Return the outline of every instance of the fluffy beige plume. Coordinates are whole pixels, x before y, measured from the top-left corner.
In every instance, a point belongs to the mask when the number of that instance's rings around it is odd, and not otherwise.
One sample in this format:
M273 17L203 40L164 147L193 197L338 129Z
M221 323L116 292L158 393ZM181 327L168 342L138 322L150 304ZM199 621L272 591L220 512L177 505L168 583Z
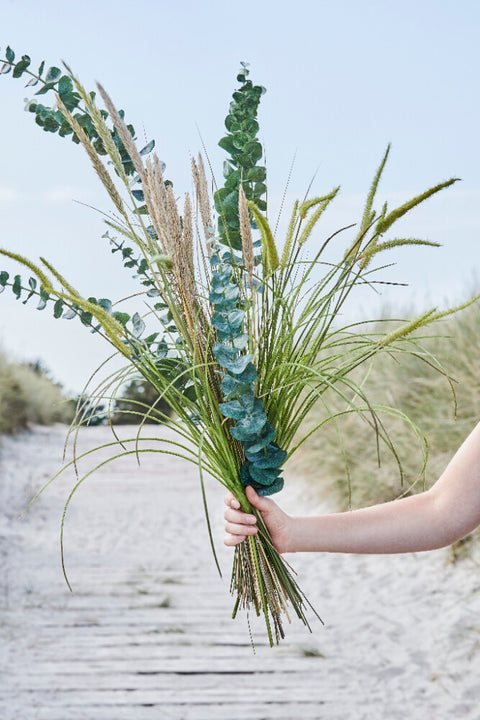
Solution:
M208 183L206 177L204 166L201 154L198 154L198 165L193 157L192 160L192 171L196 193L198 206L200 211L205 237L208 243L213 235L213 226L208 189Z
M187 193L185 197L183 221L183 247L187 261L190 266L193 274L194 267L193 244L192 208L189 194Z
M137 172L140 176L143 183L144 173L144 164L131 135L127 127L113 104L113 102L100 83L97 83L97 87L100 93L124 146Z
M90 95L83 86L67 64L63 63L67 70L78 92L84 101L91 118L104 146L112 161L115 169L122 181L128 186L128 180L122 160L118 149L113 140L110 130L101 114L99 109Z
M158 173L155 165L156 155L153 164L149 158L145 166L145 173L142 185L145 203L147 207L149 215L158 237L158 245L162 252L166 254L171 254L171 245L167 220L167 210L166 193L162 175L158 178Z
M196 288L194 266L193 236L192 211L191 202L188 193L185 198L183 221L182 243L181 245L180 256L178 260L180 276L182 280L181 287L191 318L194 319L195 312Z
M170 288L176 299L176 304L188 329L192 345L197 346L200 340L196 322L197 303L196 298L196 287L193 263L193 237L191 204L188 195L185 201L185 215L183 219L183 228L172 187L168 186L166 193L166 208L165 223L170 245L170 250L169 254L172 260L172 271Z
M182 228L177 206L174 193L172 186L168 186L166 193L166 221L168 229L169 238L173 248L177 255L182 245Z
M253 240L251 230L251 226L246 197L242 185L239 186L239 211L240 231L245 265L250 277L250 283L252 284L254 265Z
M59 109L69 123L72 129L85 149L100 179L107 191L115 206L122 216L127 219L127 214L125 210L123 202L107 170L103 164L85 132L74 117L70 113L66 108L62 101L58 97L57 101Z

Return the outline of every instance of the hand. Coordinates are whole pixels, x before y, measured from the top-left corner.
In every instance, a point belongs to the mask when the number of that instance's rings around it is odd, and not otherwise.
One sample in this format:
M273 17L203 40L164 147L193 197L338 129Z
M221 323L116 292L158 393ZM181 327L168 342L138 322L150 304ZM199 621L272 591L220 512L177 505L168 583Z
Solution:
M252 487L248 486L245 491L250 504L258 510L269 532L272 542L279 553L287 552L288 548L291 522L292 518L282 511L278 505L271 498L259 496ZM225 525L226 535L224 539L224 544L232 547L244 541L248 535L257 534L258 530L256 525L257 519L253 514L244 513L239 502L232 494L228 494L225 498L226 509L224 515L226 521Z

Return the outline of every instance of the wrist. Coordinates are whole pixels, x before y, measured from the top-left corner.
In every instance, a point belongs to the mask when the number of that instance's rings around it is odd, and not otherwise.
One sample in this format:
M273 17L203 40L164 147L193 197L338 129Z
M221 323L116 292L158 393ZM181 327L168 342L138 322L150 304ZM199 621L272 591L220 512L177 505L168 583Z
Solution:
M284 536L281 551L281 553L292 553L297 552L296 541L296 527L298 519L297 517L287 516L285 526Z
M325 538L322 539L322 535L321 530L323 529L322 516L310 516L306 517L298 516L296 517L289 517L288 528L286 535L285 542L286 548L284 552L294 553L301 552L322 552L326 551Z

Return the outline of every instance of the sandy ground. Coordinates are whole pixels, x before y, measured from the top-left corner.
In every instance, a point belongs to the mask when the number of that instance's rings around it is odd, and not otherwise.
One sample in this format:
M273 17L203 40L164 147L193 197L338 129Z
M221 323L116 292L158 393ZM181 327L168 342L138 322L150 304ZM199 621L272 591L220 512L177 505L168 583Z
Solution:
M62 576L59 555L59 528L63 504L76 480L70 471L58 478L23 517L19 514L35 491L60 467L65 428L38 428L33 433L3 441L0 456L0 720L228 720L392 720L425 718L475 720L480 718L480 567L470 559L453 568L444 551L410 556L373 557L326 555L289 557L299 574L299 582L326 623L324 627L312 618L312 634L294 620L287 628L287 637L281 646L270 650L257 623L252 623L257 649L253 655L245 618L230 620L232 601L228 592L231 551L222 546L222 489L211 482L207 488L224 579L219 579L209 550L196 467L165 455L144 455L140 470L133 456L106 465L80 487L66 516L66 565L74 593L68 591ZM111 440L108 428L84 429L80 436L80 449L89 449ZM286 510L301 511L301 492L291 477L281 501ZM110 457L111 449L99 451L97 462ZM93 466L91 458L82 467L84 471Z

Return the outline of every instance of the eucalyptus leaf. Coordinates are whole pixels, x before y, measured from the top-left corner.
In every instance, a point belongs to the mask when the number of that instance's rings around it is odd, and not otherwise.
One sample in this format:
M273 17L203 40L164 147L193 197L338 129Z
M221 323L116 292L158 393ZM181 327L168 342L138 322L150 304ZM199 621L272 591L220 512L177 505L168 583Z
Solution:
M50 296L48 292L45 291L43 287L40 290L40 298L37 306L37 310L44 310L46 306Z
M44 85L43 85L40 90L38 90L35 94L36 96L46 94L47 92L55 87L55 83L48 83Z
M88 326L90 326L92 322L93 317L92 313L81 309L80 312L80 319L83 325Z
M63 300L60 298L61 299L57 299L54 305L54 317L57 319L61 317L62 317L63 310L64 304Z
M276 432L275 428L271 424L267 422L256 440L245 444L246 451L250 454L254 454L260 451L266 447L275 438Z
M249 384L254 382L257 378L258 372L257 374L257 369L253 362L249 362L243 371L236 376L236 381L242 384Z
M98 305L103 308L106 312L111 313L112 311L112 302L110 299L106 298L100 298L98 301Z
M144 331L147 326L138 313L135 313L132 318L133 329L133 333L136 338L140 338Z
M236 336L233 340L233 346L238 349L241 350L247 348L249 341L249 336L246 332Z
M26 55L22 56L22 60L18 62L15 66L13 70L13 77L16 78L21 77L22 75L29 66L31 61L29 56Z
M221 403L219 404L219 408L223 416L228 418L237 420L244 417L245 413L245 409L241 403L237 400L233 400L233 401Z
M148 144L143 147L139 152L140 156L144 156L148 154L154 149L155 145L155 140L151 140Z
M77 311L73 308L69 308L62 314L62 319L69 320L74 319L77 315Z
M45 82L48 83L54 83L61 75L61 69L55 66L51 66L47 71L45 78Z
M276 468L269 469L261 468L258 465L251 463L249 467L249 471L250 475L254 481L262 485L267 486L271 485L277 478L280 471Z
M242 375L242 374L253 359L253 355L247 354L246 355L242 355L234 360L226 364L225 367L233 374L238 376Z
M264 487L260 486L256 488L256 493L262 496L268 496L275 493L279 492L283 489L284 485L284 481L282 477L279 477L270 485Z
M126 313L120 312L113 312L112 317L118 321L118 322L124 326L126 325L126 324L130 319L130 315Z
M16 297L16 299L19 299L21 295L22 289L22 285L21 276L19 275L15 275L13 284L12 285L12 291L13 293Z
M287 452L277 447L271 443L266 447L267 454L265 455L265 449L260 453L254 453L248 452L246 456L248 460L254 463L257 468L278 468L285 463L287 456Z
M63 75L59 80L57 89L60 96L61 97L67 93L71 93L73 90L73 83L71 79L68 75Z

